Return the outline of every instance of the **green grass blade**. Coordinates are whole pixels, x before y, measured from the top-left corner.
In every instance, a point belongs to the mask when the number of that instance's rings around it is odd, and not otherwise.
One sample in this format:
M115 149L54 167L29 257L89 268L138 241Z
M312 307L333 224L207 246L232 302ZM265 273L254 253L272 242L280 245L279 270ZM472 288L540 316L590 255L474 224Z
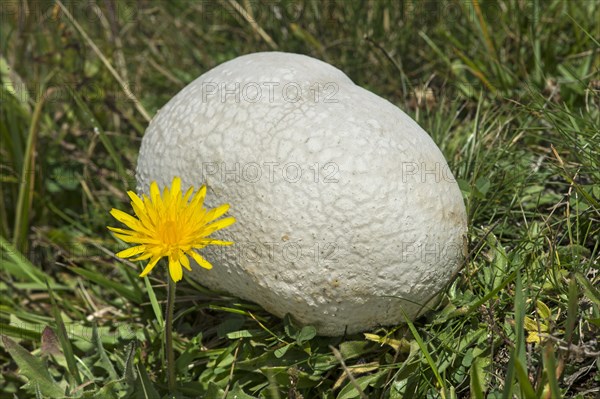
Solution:
M493 298L512 281L516 276L516 272L512 271L506 278L506 279L495 288L478 300L472 305L470 305L467 314L478 310L483 305Z
M516 341L508 364L504 381L504 389L502 393L502 398L508 399L512 398L513 383L518 372L517 367L526 365L525 350L524 324L525 312L525 303L523 293L523 287L520 272L517 271L516 277L515 288L514 314L515 322L515 331Z
M25 256L1 236L0 237L0 246L1 252L0 259L2 262L2 270L8 272L16 277L22 278L26 276L27 278L45 288L47 280L52 285L56 284L53 279L27 260Z
M597 289L593 286L587 278L580 273L575 273L575 277L577 281L583 288L584 293L588 299L592 301L595 305L600 307L600 294Z
M149 377L143 365L144 364L137 363L135 366L139 377L136 382L136 389L142 399L160 399L160 396L156 389L151 382Z
M35 331L28 329L15 326L3 323L0 323L0 335L13 337L19 339L28 339L34 341L39 341L41 337L41 333L39 331Z
M29 228L29 212L33 198L33 189L35 177L35 157L38 132L38 127L42 112L45 96L41 96L40 100L36 103L29 129L22 168L20 175L20 184L18 198L15 213L15 219L13 233L13 245L21 251L26 252L26 238ZM41 86L40 93L44 92L44 86Z
M585 33L588 37L596 46L600 48L600 43L596 37L585 29L585 28L581 26L577 20L567 13L566 15L572 20L572 22L576 24L579 29Z
M551 396L554 399L558 399L563 398L558 384L558 377L556 373L556 361L554 348L552 343L548 342L544 349L543 356L544 369L547 375L549 388L550 388Z
M470 389L471 397L478 399L485 399L485 391L482 384L481 377L484 373L484 372L480 358L476 358L473 362L470 371Z
M426 345L420 335L418 331L410 319L406 315L403 310L405 318L407 324L430 368L431 368L440 387L441 391L440 393L442 398L446 398L446 394L447 390L446 384L444 380L441 376L437 367L436 363L433 359Z
M576 280L573 278L569 279L568 294L568 298L567 317L565 329L565 340L568 344L572 343L573 334L575 329L575 326L577 319L579 292Z
M48 285L48 291L52 307L52 312L57 328L57 333L68 367L71 376L78 386L82 381L77 366L77 362L73 350L60 310L58 306L52 289Z
M142 295L135 291L126 287L122 284L117 281L113 281L94 271L73 266L68 269L110 290L115 292L129 300L137 304L141 303L143 299Z
M70 92L80 110L83 115L83 119L92 124L92 126L99 136L100 140L114 163L117 172L125 184L130 180L130 176L127 175L127 171L122 163L121 158L118 154L111 141L106 134L102 126L98 121L88 106L77 92L73 90Z
M516 377L519 383L520 387L524 397L528 399L539 399L534 389L529 380L527 371L524 364L523 365L517 357L515 360L515 365Z
M164 325L164 320L161 306L158 302L156 295L148 277L144 277L144 282L149 299L157 322L162 331Z
M517 274L515 288L515 332L516 337L515 350L517 354L518 361L524 366L527 364L525 342L525 330L524 326L525 314L525 299L523 291L522 279L519 271Z

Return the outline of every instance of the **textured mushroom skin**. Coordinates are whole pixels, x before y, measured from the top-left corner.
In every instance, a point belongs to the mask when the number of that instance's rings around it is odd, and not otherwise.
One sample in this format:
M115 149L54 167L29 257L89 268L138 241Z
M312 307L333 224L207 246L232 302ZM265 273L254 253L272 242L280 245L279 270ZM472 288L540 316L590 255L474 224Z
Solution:
M354 84L346 75L331 65L303 55L269 52L245 55L218 66L193 81L166 104L151 121L142 142L137 169L138 191L147 193L152 180L167 186L174 175L182 178L183 186L208 184L207 207L229 202L237 223L215 236L236 242L233 247L208 247L200 251L215 267L207 271L193 264L193 277L211 289L222 290L257 303L280 318L289 312L300 324L314 325L321 336L349 334L404 321L403 311L413 319L461 266L465 251L466 213L461 193L439 149L421 127L393 104Z

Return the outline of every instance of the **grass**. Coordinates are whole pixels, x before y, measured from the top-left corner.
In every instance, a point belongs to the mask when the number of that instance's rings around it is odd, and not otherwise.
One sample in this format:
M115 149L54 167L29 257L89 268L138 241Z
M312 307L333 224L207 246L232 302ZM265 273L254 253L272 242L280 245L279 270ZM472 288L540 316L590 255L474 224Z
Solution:
M461 273L445 292L437 310L414 322L353 336L326 338L315 336L314 329L271 316L253 304L206 290L190 279L179 285L174 326L179 398L526 398L596 398L600 390L600 293L599 288L600 186L600 5L597 1L513 0L471 2L329 1L222 1L206 2L72 2L30 1L2 3L0 70L2 105L0 112L0 228L2 256L0 274L0 386L2 397L161 398L167 394L162 346L166 284L161 278L138 279L139 266L114 259L117 244L106 230L109 209L126 204L125 190L135 188L135 159L148 118L191 80L220 63L247 52L276 50L308 54L337 66L358 84L397 104L424 127L443 151L462 189L469 216L470 257Z

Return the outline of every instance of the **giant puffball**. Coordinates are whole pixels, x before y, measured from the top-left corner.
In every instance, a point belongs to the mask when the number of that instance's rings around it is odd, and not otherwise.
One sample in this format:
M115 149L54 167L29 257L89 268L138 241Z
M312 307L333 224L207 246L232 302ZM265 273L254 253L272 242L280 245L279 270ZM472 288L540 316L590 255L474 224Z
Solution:
M180 176L184 186L208 185L207 207L229 202L236 224L214 236L236 242L232 247L206 247L200 251L215 267L209 271L193 265L192 277L210 289L224 291L258 304L280 318L289 313L299 324L314 326L321 335L343 335L368 330L381 325L395 325L424 312L462 264L465 252L466 214L461 192L440 150L420 126L392 103L354 84L343 72L326 63L304 55L276 52L247 54L219 65L190 83L166 104L152 120L142 140L137 169L138 191L147 193L152 180L167 186L174 176Z

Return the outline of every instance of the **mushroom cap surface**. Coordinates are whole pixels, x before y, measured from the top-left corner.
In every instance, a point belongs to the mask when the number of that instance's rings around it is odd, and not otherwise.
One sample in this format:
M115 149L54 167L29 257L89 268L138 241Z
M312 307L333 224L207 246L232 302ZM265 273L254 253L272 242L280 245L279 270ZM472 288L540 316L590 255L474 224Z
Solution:
M208 186L207 207L229 202L236 224L214 235L218 238L236 242L232 247L206 247L199 252L215 266L211 271L193 265L192 276L208 288L224 291L257 303L280 318L289 313L298 323L315 326L320 335L350 334L404 321L403 310L410 319L422 313L461 265L464 257L467 220L462 194L439 148L418 124L393 104L358 86L337 68L308 56L276 52L248 54L219 65L190 83L166 104L152 120L142 140L137 169L138 192L148 192L151 181L167 186L174 176L181 176L183 186Z

